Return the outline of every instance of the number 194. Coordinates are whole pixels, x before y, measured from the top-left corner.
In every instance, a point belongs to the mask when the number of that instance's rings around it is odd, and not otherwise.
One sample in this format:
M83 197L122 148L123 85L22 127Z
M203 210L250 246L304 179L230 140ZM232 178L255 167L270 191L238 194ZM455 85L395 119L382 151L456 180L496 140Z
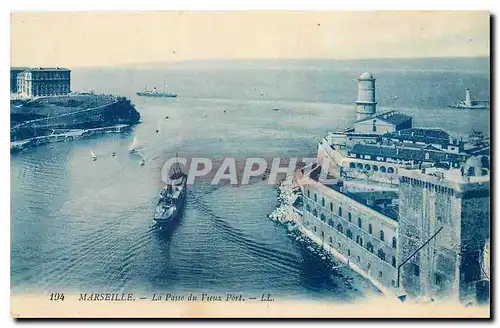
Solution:
M51 293L50 296L50 300L53 301L63 301L64 299L65 298L63 293Z

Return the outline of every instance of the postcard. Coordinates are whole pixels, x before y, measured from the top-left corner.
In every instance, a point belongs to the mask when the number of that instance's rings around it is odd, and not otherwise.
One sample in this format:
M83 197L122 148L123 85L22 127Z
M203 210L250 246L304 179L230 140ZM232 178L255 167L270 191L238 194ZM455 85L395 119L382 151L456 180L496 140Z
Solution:
M12 12L11 19L10 116L10 173L11 317L20 318L490 318L490 13L485 11L210 11L152 11L148 12Z

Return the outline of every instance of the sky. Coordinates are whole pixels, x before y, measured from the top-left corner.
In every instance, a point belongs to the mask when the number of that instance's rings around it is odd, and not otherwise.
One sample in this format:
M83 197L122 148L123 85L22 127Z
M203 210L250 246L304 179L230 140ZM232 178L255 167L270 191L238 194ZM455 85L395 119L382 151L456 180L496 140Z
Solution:
M212 12L185 11L181 12L16 12L11 14L11 66L53 66L76 67L108 66L192 60L233 59L306 59L410 58L431 57L459 57L490 56L490 17L487 11L434 11L408 12L394 11L336 12L332 11Z

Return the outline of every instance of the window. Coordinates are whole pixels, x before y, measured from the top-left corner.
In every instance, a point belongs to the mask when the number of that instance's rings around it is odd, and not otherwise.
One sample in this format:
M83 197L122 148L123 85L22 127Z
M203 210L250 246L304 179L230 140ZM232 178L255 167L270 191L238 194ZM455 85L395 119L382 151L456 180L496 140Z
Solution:
M393 248L397 248L397 242L396 237L393 237L392 240L392 246Z
M386 170L385 166L380 166L380 172L385 173L386 171Z
M363 245L363 240L360 236L359 243L362 247Z
M387 172L391 174L394 173L394 168L393 167L389 167L387 170Z
M339 223L337 226L337 230L341 233L343 233L343 228L341 224Z
M314 194L314 201L317 202L317 194Z
M348 212L348 221L351 222L352 222L352 216L350 212Z
M376 132L376 126L377 128L376 124L376 120L373 120L372 125L372 131L375 132Z
M351 256L351 251L352 250L348 249L348 256Z
M308 221L306 221L305 225L308 226L309 226L310 222Z
M372 168L372 170L376 172L377 170L378 172L378 166L377 165L373 165Z
M323 196L322 201L322 205L324 208L325 204L325 200Z
M326 220L326 219L323 213L321 213L320 218L321 221L325 222Z
M330 219L329 218L328 225L331 227L335 227L334 221Z
M333 212L333 203L330 203L330 211Z
M340 206L338 209L338 216L342 217L342 209Z
M425 159L428 160L430 159L430 155L427 151L425 154Z
M360 170L364 169L363 168L363 164L361 163L357 163L357 168Z
M392 256L392 266L395 267L396 267L396 260L395 256Z
M441 286L442 282L442 276L440 274L436 273L435 274L435 283L437 286Z
M368 241L367 246L366 248L368 248L366 249L373 253L373 246L370 241L369 243Z
M364 166L365 170L369 171L371 168L372 167L368 164L367 164Z
M357 261L360 262L361 261L360 256L357 256Z
M381 249L379 249L378 252L378 254L377 254L380 259L385 261L385 252Z
M358 218L358 226L361 230L362 226L362 222L361 218Z
M338 243L338 250L341 250L342 249L342 245L339 241Z
M380 234L379 237L380 235L380 240L383 241L384 241L384 231L382 230L380 230Z
M353 235L351 230L349 229L347 229L346 236L351 239L353 238Z
M355 168L356 167L356 163L354 162L350 162L349 165L350 168Z
M371 264L369 261L367 264L367 270L370 270L371 268Z
M314 226L313 229L314 232L318 231L317 230L316 226Z
M307 192L307 196L310 197L310 191L308 188Z
M370 222L368 229L369 234L372 234L373 230L372 228L372 224Z
M310 207L308 203L306 206L306 211L310 212Z
M313 216L317 217L317 212L315 208L313 211Z
M420 272L420 269L418 265L414 264L412 264L413 266L413 272L415 276L419 276Z
M333 240L331 236L329 238L329 243L332 244L333 242Z

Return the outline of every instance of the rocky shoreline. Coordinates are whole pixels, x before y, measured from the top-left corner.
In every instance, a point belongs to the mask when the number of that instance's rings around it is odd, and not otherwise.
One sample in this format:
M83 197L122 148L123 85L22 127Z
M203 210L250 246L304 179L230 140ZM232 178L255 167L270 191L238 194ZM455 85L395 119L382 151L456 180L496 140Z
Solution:
M119 133L140 122L140 114L128 98L111 95L77 94L71 95L36 98L38 99L11 100L11 153L20 151L48 143L74 140L94 135L109 133Z
M50 143L59 142L67 142L91 136L104 134L111 133L120 133L125 131L132 127L130 125L117 125L113 126L91 129L75 129L69 130L63 133L56 134L31 138L12 142L11 141L10 150L11 153L15 153L27 150L42 145Z
M287 228L288 231L287 236L309 252L312 256L316 257L325 263L330 269L331 274L335 276L337 280L341 280L347 289L355 291L361 292L365 297L370 294L380 294L380 292L368 281L354 272L345 265L341 263L330 253L311 239L301 232L296 223L298 218L291 215L293 203L295 202L296 196L301 193L293 185L291 180L283 180L278 187L278 206L268 217L270 220Z

